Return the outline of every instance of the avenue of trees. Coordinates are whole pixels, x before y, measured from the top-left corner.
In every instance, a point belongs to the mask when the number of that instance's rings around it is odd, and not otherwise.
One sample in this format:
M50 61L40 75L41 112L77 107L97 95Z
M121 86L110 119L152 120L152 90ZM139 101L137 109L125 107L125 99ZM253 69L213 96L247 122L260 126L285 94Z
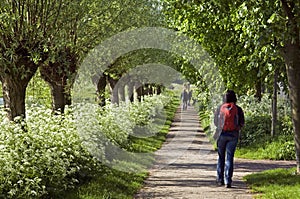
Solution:
M92 1L88 0L74 1L31 1L19 0L17 1L1 1L0 14L1 21L0 30L0 78L2 85L4 104L5 108L8 113L8 117L11 121L17 116L25 117L25 95L27 86L30 81L36 72L40 72L40 76L47 82L51 89L52 103L53 110L58 110L64 112L65 105L71 105L71 91L77 71L81 61L87 53L104 39L117 33L128 29L147 26L153 26L161 24L160 20L157 16L156 1ZM117 75L112 74L108 77L106 74L102 76L107 78L99 80L99 88L101 88L108 78L112 84L112 78ZM126 71L126 66L124 66L122 71Z
M164 0L164 7L169 26L177 30L186 34L200 42L214 59L218 66L224 82L227 88L235 89L240 94L252 92L260 100L263 88L271 90L275 89L279 84L283 87L288 88L288 92L292 107L292 118L294 127L297 164L297 171L300 172L300 88L299 80L300 78L300 18L299 14L300 6L299 1L287 0L263 1L265 0L237 1L218 0L214 1L190 0L185 1L173 0ZM276 94L273 99L276 100Z
M300 170L300 59L300 3L291 0L259 1L197 0L141 0L137 1L129 0L96 1L88 0L71 1L59 0L50 1L20 0L11 1L5 0L0 2L0 74L5 108L8 113L7 117L11 120L18 116L25 117L25 96L27 87L33 76L38 72L43 80L50 86L52 99L52 109L63 113L66 105L71 105L72 88L79 66L88 52L108 37L123 31L135 28L146 27L165 26L185 34L199 42L211 56L216 63L226 88L235 89L237 93L255 95L259 101L264 90L273 90L280 84L288 93L292 107L292 117L295 136L295 141L298 173ZM150 49L144 49L131 52L119 58L96 80L99 104L105 105L105 89L108 83L112 89L121 76L133 67L140 64L159 62L171 64L185 74L189 80L205 91L205 83L196 75L200 74L192 68L181 58L175 61L176 57L167 52ZM147 92L151 95L154 86L159 93L161 85L143 85L148 89L136 88L139 97ZM116 103L124 99L124 90L119 90L120 95L113 95L112 101ZM127 87L132 90L134 85L131 81ZM276 105L276 95L273 96Z

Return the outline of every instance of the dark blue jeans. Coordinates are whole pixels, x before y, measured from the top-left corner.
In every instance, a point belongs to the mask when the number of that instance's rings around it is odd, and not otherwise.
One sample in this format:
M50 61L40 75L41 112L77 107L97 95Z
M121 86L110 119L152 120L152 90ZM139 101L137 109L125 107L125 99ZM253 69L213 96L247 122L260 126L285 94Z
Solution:
M228 133L224 132L226 133L221 133L217 143L218 149L218 156L219 154L217 169L217 181L223 183L227 184L231 184L232 182L233 171L234 167L233 163L234 159L234 155L238 141L238 132L230 133ZM225 176L224 174L225 171Z
M183 100L183 110L187 110L187 101L185 100Z

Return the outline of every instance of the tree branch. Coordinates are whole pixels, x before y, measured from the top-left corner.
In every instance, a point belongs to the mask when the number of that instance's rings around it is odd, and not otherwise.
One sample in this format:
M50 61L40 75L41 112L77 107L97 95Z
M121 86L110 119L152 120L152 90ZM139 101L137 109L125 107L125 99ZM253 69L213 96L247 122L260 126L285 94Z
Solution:
M294 15L292 12L292 8L289 6L286 0L281 0L283 8L285 12L289 19L289 20L294 21L295 16Z
M298 28L297 22L295 18L295 16L292 10L294 8L290 6L286 0L281 0L282 6L283 6L283 10L284 10L291 24L292 29L293 33L291 33L295 36L296 42L299 46L300 45L299 30L299 26Z

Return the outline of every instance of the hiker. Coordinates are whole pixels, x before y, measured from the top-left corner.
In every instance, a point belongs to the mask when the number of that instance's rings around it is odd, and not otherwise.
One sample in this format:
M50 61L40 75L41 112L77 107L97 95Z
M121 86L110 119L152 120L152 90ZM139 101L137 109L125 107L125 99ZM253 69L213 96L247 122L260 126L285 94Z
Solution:
M186 88L184 88L181 94L181 98L183 105L183 110L187 110L187 106L189 95L188 97L188 92Z
M218 134L215 138L217 141L218 154L217 173L217 185L224 185L228 188L231 188L232 180L234 165L234 155L236 147L238 142L239 134L240 129L244 126L244 114L242 108L236 105L237 99L234 90L228 90L224 96L224 103L219 107L215 113L214 120L214 124L217 126Z

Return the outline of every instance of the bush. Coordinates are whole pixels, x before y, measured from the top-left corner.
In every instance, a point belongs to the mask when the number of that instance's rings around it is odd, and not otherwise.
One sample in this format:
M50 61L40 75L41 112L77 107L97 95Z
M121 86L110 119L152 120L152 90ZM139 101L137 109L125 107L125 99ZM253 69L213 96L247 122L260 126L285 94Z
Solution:
M241 142L242 146L247 146L261 144L265 142L265 141L269 139L271 130L271 117L266 115L262 115L254 116L252 115L245 118L245 125L241 132Z
M281 142L279 147L277 148L277 152L275 158L277 160L295 160L296 156L295 155L295 145L294 141L289 141L285 142Z
M0 186L1 184L0 194L1 198L40 198L49 195L54 196L68 189L72 188L86 177L92 175L93 171L92 169L96 167L97 163L82 146L73 124L71 118L52 115L50 111L46 111L43 108L36 107L29 109L27 117L26 124L22 121L12 122L2 122L0 126L0 138L1 142L0 161Z
M295 150L293 138L293 130L292 121L290 115L290 106L288 105L286 100L279 99L278 104L278 122L275 136L271 138L271 101L268 96L264 96L261 102L256 101L250 97L245 97L241 98L240 105L244 108L245 114L245 126L242 130L242 136L241 145L248 148L253 151L254 156L257 158L271 159L282 160L295 160Z

